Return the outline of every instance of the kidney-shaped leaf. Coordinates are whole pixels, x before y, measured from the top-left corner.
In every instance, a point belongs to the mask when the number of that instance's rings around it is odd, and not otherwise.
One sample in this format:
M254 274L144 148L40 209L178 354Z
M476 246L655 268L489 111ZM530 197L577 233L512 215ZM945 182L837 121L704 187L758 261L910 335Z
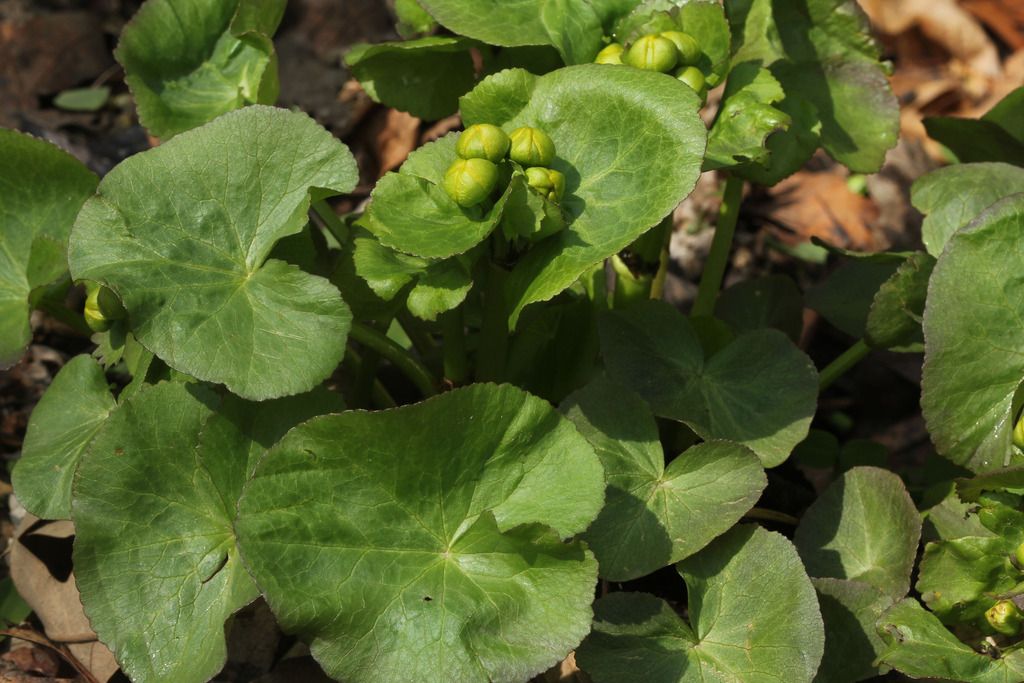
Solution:
M698 114L699 101L693 91L675 79L656 73L597 64L562 69L537 78L521 70L509 70L488 78L462 99L462 114L467 124L487 122L502 126L507 132L524 124L539 127L550 135L557 149L553 167L565 174L568 186L562 204L570 218L567 229L533 246L510 274L506 292L513 326L524 306L551 298L572 284L586 269L618 252L663 219L691 191L700 172L707 132Z
M375 413L351 412L315 419L291 431L259 464L240 501L237 528L246 563L284 628L310 639L313 654L330 675L349 681L522 681L558 661L587 634L597 565L582 543L560 540L583 530L597 514L603 500L604 479L600 463L586 440L545 402L511 386L473 385L411 406Z
M114 55L125 69L125 79L135 97L140 121L156 137L167 138L203 124L224 113L252 103L274 104L278 93L276 58L271 37L283 16L286 0L148 0L125 28Z
M995 204L950 238L933 271L924 315L925 357L922 381L922 410L933 441L942 455L975 471L992 470L1023 459L1012 445L1014 398L1024 374L1024 282L1014 275L1024 269L1024 255L1019 247L1024 237L1024 194L1015 195Z
M306 115L256 105L233 113L120 163L101 183L97 195L83 207L73 231L68 255L74 277L99 281L111 287L125 303L135 338L173 368L202 380L224 383L233 392L247 398L262 399L308 391L332 372L343 354L351 313L329 281L267 256L278 239L299 231L305 223L311 192L321 196L347 191L356 184L355 162L345 147Z
M806 435L817 404L818 382L813 363L781 331L766 329L742 333L712 355L706 353L690 320L662 301L649 301L603 316L600 321L601 345L609 377L635 391L648 402L656 415L685 422L704 439L732 439L754 451L767 468L780 464Z
M924 175L913 184L911 197L914 207L926 215L922 225L922 239L929 253L936 257L940 255L951 235L974 219L986 208L1005 197L1024 191L1024 169L1010 164L993 162L951 165Z
M740 526L727 533L696 555L678 565L687 585L690 625L686 624L667 603L650 595L638 593L614 593L596 602L594 630L577 651L577 663L597 683L618 683L642 679L649 683L810 683L823 654L823 625L815 593L793 546L783 536L752 526Z
M916 556L921 530L920 516L900 478L887 470L870 467L858 467L850 470L830 486L804 514L794 536L794 540L809 574L815 577L858 580L874 586L894 599L902 598L909 590L911 570Z
M448 37L428 37L409 41L357 45L345 57L346 62L367 93L376 101L428 120L435 120L456 112L458 108L458 98L472 88L475 81L474 65L470 49L474 43L463 39Z
M72 481L79 460L116 405L101 366L89 355L80 355L68 362L57 375L31 414L21 456L12 472L12 482L19 500L29 511L43 519L65 519L69 517Z
M98 179L73 157L51 144L16 131L0 129L0 229L0 368L7 368L18 360L31 337L29 322L30 305L29 297L33 289L48 284L66 272L65 245L75 216L85 200L95 190Z
M584 536L599 561L601 576L617 582L640 577L692 554L735 524L756 502L767 483L761 464L753 453L743 446L723 441L708 442L688 449L665 467L656 423L649 409L636 394L601 377L566 399L562 409L594 447L604 466L608 482L606 505Z
M603 34L601 8L596 8L587 0L421 0L421 4L441 24L453 32L491 44L504 46L553 45L568 64L590 63L600 48Z

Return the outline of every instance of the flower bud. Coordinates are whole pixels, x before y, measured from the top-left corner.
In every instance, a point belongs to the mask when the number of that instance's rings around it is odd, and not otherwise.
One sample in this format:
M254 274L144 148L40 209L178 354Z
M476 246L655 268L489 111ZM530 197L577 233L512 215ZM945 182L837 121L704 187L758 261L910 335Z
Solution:
M1024 449L1024 414L1018 420L1013 430L1012 439L1013 443L1017 448Z
M625 49L620 43L611 43L600 51L595 58L594 62L598 64L602 64L623 65L622 56Z
M707 90L705 86L705 78L703 74L697 67L691 66L687 66L677 72L676 77L695 91L702 101L706 101Z
M1001 600L985 611L985 618L989 625L998 633L1009 636L1017 635L1020 629L1022 619L1021 614L1014 603L1009 600Z
M445 191L459 206L470 207L480 203L488 197L496 185L498 177L498 169L495 164L485 159L472 158L474 159L456 159L446 172L442 184Z
M677 65L679 54L675 45L671 40L655 35L647 35L634 42L625 54L623 58L624 63L639 69L667 72Z
M524 166L549 166L553 161L555 154L554 143L548 135L539 129L531 127L519 127L510 134L511 144L509 155L510 159Z
M1015 552L1015 558L1017 566L1022 571L1024 571L1024 543L1021 543L1017 548Z
M101 332L109 330L114 321L125 318L126 312L118 297L107 287L96 284L87 284L87 295L83 315L88 326L95 332Z
M460 136L456 144L456 154L463 159L484 159L496 164L503 159L508 152L510 145L509 137L497 126L490 124L475 124L466 129Z
M660 36L669 40L676 46L679 55L678 60L680 65L696 65L699 61L702 54L702 50L697 40L690 35L680 31L667 31L659 34Z
M559 202L564 194L565 188L565 176L559 171L542 167L530 167L525 170L528 185L553 202Z

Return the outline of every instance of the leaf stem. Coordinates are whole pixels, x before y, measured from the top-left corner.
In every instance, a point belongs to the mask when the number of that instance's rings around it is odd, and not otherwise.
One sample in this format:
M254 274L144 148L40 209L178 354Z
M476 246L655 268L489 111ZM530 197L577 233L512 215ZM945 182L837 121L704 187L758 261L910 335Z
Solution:
M819 389L823 391L854 366L867 356L871 349L862 338L854 344L820 371Z
M442 328L444 378L456 386L461 385L467 380L469 373L465 339L465 331L463 311L461 306L441 315L440 320Z
M476 378L477 382L499 382L504 372L509 338L507 308L504 293L505 282L508 274L501 266L495 263L488 263L483 298L483 318L479 349L477 357Z
M788 514L766 508L754 507L744 514L744 518L776 522L794 526L798 525L800 521L798 518Z
M370 400L373 406L380 408L392 408L397 406L396 402L381 382L375 378L370 391ZM348 365L353 375L358 376L361 370L363 362L361 355L351 345L346 349L346 353L343 359L343 365ZM363 407L365 404L356 403L355 407Z
M349 238L349 229L336 213L326 200L319 200L312 203L312 210L319 216L338 243L343 245L347 243Z
M410 380L423 396L427 397L436 395L438 382L421 363L410 355L398 344L380 332L366 325L356 322L352 326L349 334L350 338L358 342L368 349L374 350L391 363Z
M358 405L365 405L372 392L381 358L381 354L376 349L368 347L364 351L361 364L356 373L353 391L354 402ZM385 329L390 320L383 322L381 326Z
M744 181L736 176L729 176L726 181L722 202L711 248L701 278L698 292L691 315L695 316L712 315L727 265L739 212Z

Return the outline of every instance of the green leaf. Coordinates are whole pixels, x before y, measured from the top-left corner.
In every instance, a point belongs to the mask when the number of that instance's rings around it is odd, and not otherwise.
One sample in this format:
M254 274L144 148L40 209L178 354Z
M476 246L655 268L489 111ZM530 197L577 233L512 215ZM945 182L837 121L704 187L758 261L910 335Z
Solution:
M472 385L414 405L377 413L351 412L314 419L293 430L263 458L240 501L237 528L246 562L283 627L310 640L313 654L331 676L350 681L522 681L562 659L587 633L597 565L582 543L559 540L583 531L601 508L604 484L600 463L588 443L545 402L511 386Z
M490 205L486 203L467 208L460 207L441 186L446 169L456 158L455 147L459 134L451 134L420 148L411 154L397 173L388 173L375 185L367 211L356 223L375 235L384 246L408 254L431 258L445 258L468 251L485 239L497 226L507 199L513 187L523 180L516 175L497 201Z
M594 630L575 654L579 665L597 683L642 680L651 683L776 683L806 683L811 681L823 654L823 626L814 590L792 545L782 536L747 524L736 528L678 566L688 588L689 626L662 600L642 593L615 593L596 601Z
M422 7L417 0L396 0L394 4L394 11L397 19L396 30L402 38L411 38L419 34L431 33L438 25L433 19Z
M792 279L784 275L769 275L743 281L722 291L716 303L715 315L738 331L772 328L780 330L795 342L799 340L803 327L803 295Z
M1009 468L1003 468L975 476L968 479L957 479L956 484L957 493L965 502L976 502L982 492L988 490L996 490L1000 491L1009 490L1019 491L1024 490L1024 467L1013 467Z
M885 646L875 628L875 624L885 610L893 604L893 598L886 595L870 584L864 582L829 578L813 578L812 582L817 592L825 628L825 644L822 662L814 679L815 683L843 683L867 679L880 673L875 661Z
M920 177L912 186L911 200L914 206L925 215L922 227L922 239L929 253L937 258L941 254L950 236L973 220L985 209L1001 199L1024 190L1024 169L1004 163L972 163L955 165L939 169Z
M98 87L78 88L61 91L54 99L54 105L59 108L70 111L99 111L107 102L110 95L110 88L106 86Z
M31 338L29 299L34 289L51 283L66 272L65 246L74 218L82 204L95 189L98 179L73 157L52 144L12 130L0 129L0 156L4 161L0 168L0 191L4 199L0 206L0 369L9 367L18 361Z
M704 170L723 169L750 162L766 164L771 156L765 142L770 134L788 129L791 122L790 116L773 105L784 99L785 91L769 70L754 61L736 64L729 74L720 109L709 134L707 154L704 163Z
M0 620L12 624L18 624L25 620L32 613L32 609L19 594L10 576L0 579Z
M373 44L361 44L351 48L344 60L372 100L428 120L440 119L457 111L459 97L471 89L475 81L474 65L470 49L473 45L471 41L453 37L427 37L414 40Z
M787 96L780 108L794 120L788 132L776 133L769 147L773 156L769 167L751 166L751 180L770 185L796 170L813 152L818 143L807 144L815 137L820 137L820 144L834 158L856 172L869 173L880 168L887 150L895 145L898 132L898 108L879 60L881 53L871 37L867 19L854 0L807 0L803 2L775 2L771 0L726 0L725 7L732 27L733 43L733 64L758 60L780 82Z
M815 577L856 580L869 584L895 599L905 596L910 587L910 574L916 555L921 532L921 520L916 508L899 477L889 471L872 467L859 467L850 470L828 487L803 516L794 536L794 542L810 575Z
M1021 464L1022 458L1011 443L1016 407L1014 399L1024 373L1024 328L1021 323L1024 307L1020 281L1012 275L1024 268L1021 251L1018 247L1024 236L1024 195L1015 195L996 204L951 237L933 272L923 322L926 347L922 383L922 411L937 451L947 458L974 471L994 470L1009 464Z
M950 540L967 536L994 536L980 522L974 508L965 502L969 498L958 495L959 485L955 488L951 482L946 482L936 487L941 489L940 495L945 494L937 503L923 510L925 528L922 535L922 540Z
M807 306L821 314L827 321L846 334L859 338L865 334L872 305L879 290L897 271L903 259L853 259L842 264L828 276L826 280L809 288L806 293Z
M743 446L723 441L706 442L688 449L665 467L656 422L642 399L629 390L600 377L568 398L561 409L595 449L604 467L608 482L605 507L584 536L599 562L601 576L612 581L624 581L643 576L695 553L734 525L755 504L768 481L756 456Z
M276 58L271 37L281 20L285 6L285 0L227 0L219 3L202 0L147 0L123 32L114 56L125 69L125 79L135 98L140 120L152 135L165 139L201 125L225 113L252 103L274 104L278 93Z
M1024 127L1021 123L1024 118L1024 87L1019 87L1005 97L979 120L951 117L932 117L924 119L924 124L929 136L943 144L952 151L961 162L1004 162L1024 167Z
M568 287L594 265L620 251L660 221L692 190L700 171L707 131L698 115L699 99L686 85L662 74L602 65L568 67L537 78L518 70L502 72L485 80L461 100L462 113L466 124L488 122L500 125L508 131L523 125L539 127L551 136L556 148L555 168L566 175L567 187L562 206L569 218L569 226L556 235L532 246L512 271L505 290L513 327L524 306L549 299Z
M19 500L32 514L44 519L67 519L70 515L72 479L81 457L116 405L101 367L89 355L80 355L68 362L57 375L31 414L20 458L14 467L12 481Z
M865 338L868 344L875 348L892 348L896 350L922 351L924 341L921 326L930 276L935 264L935 258L923 252L916 252L905 261L887 281L882 284L874 296L865 324Z
M925 546L916 587L925 602L938 618L947 623L959 623L981 618L986 610L994 604L994 596L1006 593L1017 585L1020 578L1019 573L1009 560L1016 547L1003 538L989 536L981 537L969 536L950 540L929 543Z
M1024 679L1024 653L1020 650L1005 653L997 659L977 653L950 633L934 615L928 612L914 599L906 598L889 609L878 622L877 627L887 646L880 658L883 662L915 678L930 678L977 683L1010 683Z
M231 391L246 398L263 399L307 391L331 374L342 357L351 315L335 288L326 280L267 257L277 240L300 231L306 222L311 192L318 197L352 190L357 177L354 159L345 147L306 115L255 105L228 115L121 163L103 179L97 195L82 208L72 235L68 254L74 278L100 281L116 291L128 311L133 335L170 367L205 381L224 383Z
M741 443L755 452L767 468L780 464L806 435L817 405L818 379L812 362L783 334L775 330L758 330L742 333L715 354L706 354L691 321L663 302L651 301L638 304L625 311L613 311L600 320L602 347L609 378L632 389L647 401L656 415L684 422L704 439L726 439Z
M226 657L224 622L230 615L257 597L257 589L240 563L232 529L234 504L211 472L232 472L233 488L239 488L245 476L246 452L200 447L200 432L212 413L217 397L203 388L174 383L163 383L142 389L111 415L81 462L75 481L71 514L76 530L74 561L76 579L85 611L101 640L112 650L127 675L135 680L207 681L221 669Z
M355 264L357 272L377 295L385 300L392 300L411 283L406 303L410 311L421 319L433 321L442 313L457 307L464 301L472 286L471 264L463 263L471 259L461 256L440 260L433 260L407 255L387 248L371 237L356 237L353 241L355 248Z
M551 45L558 49L567 64L591 63L602 44L602 18L587 0L421 0L421 4L441 24L455 33L498 46Z

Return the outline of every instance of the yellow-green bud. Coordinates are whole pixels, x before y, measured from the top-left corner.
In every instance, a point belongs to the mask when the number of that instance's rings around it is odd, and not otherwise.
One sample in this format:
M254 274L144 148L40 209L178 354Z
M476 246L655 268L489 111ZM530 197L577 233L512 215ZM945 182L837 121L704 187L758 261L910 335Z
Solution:
M495 164L485 159L472 158L474 159L456 159L446 172L443 181L443 187L448 195L459 205L463 207L470 207L480 203L488 197L496 185L498 177L498 170Z
M687 66L677 72L676 77L691 88L704 101L706 101L707 90L705 78L702 72L697 67L691 66Z
M1017 635L1020 629L1022 619L1021 614L1014 603L1009 600L1001 600L984 612L986 620L993 630L1001 634L1009 636Z
M647 35L635 41L624 55L623 59L624 63L637 68L661 72L667 72L677 65L679 54L675 45L671 40L655 35Z
M1024 571L1024 542L1017 547L1015 553L1015 557L1018 568Z
M623 65L622 56L625 50L624 46L618 43L611 43L600 51L595 58L594 62L598 64L602 64Z
M87 287L87 295L83 315L88 326L95 332L103 332L109 330L113 322L124 317L126 312L121 302L112 290L104 286L90 283Z
M1018 420L1014 428L1012 438L1014 446L1024 450L1024 414Z
M559 202L564 194L565 188L565 178L563 174L557 170L540 167L530 167L525 170L528 185L553 202Z
M456 154L463 159L484 159L496 164L503 159L508 152L510 145L509 137L497 126L490 124L475 124L466 129L460 136L456 144Z
M669 40L677 47L679 64L684 65L696 65L699 61L702 54L702 50L697 40L687 33L679 31L667 31L659 34L660 36Z
M548 135L539 129L531 127L519 127L510 134L511 144L509 155L510 159L524 166L550 166L555 156L555 150L554 143Z

